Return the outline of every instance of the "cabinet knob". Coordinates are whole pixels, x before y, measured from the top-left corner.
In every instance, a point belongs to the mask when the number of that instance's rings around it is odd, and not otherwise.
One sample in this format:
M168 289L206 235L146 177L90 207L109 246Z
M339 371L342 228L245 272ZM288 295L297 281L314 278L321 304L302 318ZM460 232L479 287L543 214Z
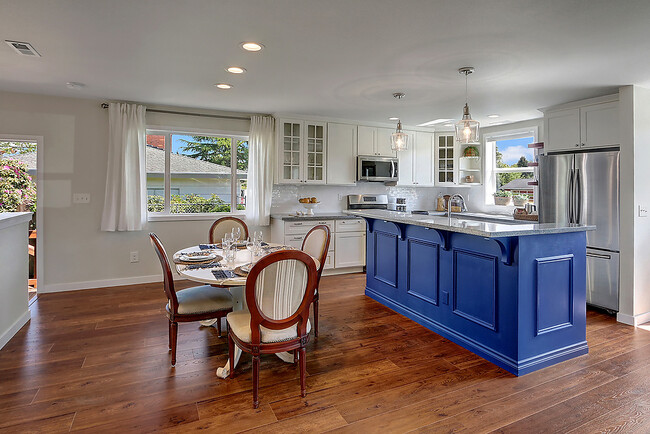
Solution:
M580 147L580 144L577 143L575 146L578 147Z
M586 144L582 143L581 146L584 147L585 145Z

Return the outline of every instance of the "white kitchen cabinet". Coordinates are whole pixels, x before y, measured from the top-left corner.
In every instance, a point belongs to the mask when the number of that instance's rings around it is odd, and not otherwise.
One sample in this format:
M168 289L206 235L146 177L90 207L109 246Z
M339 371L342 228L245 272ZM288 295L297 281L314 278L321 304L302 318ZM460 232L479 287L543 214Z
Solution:
M365 258L366 236L366 232L337 232L335 235L335 243L337 247L336 251L334 264L335 268L356 267L365 265Z
M435 167L436 179L435 184L439 186L452 186L456 184L457 175L456 166L457 158L455 146L455 140L453 133L440 133L435 135Z
M405 131L409 137L409 145L407 151L398 151L399 165L399 185L410 186L430 186L434 185L434 160L433 156L434 148L434 137L433 133L425 132L417 132Z
M358 155L369 155L393 157L397 156L391 148L391 134L395 131L389 128L361 126L361 124L358 128L357 138L358 136Z
M304 183L319 184L326 184L326 165L327 149L326 124L322 122L317 122L298 120L280 120L278 124L278 182L292 184Z
M544 121L545 125L545 143L544 148L545 152L573 150L584 148L593 148L610 146L620 144L618 101L613 101L564 109L552 110L545 113Z
M617 101L586 106L580 109L581 143L581 147L602 147L620 144L620 127L618 105Z
M311 228L320 224L326 225L330 228L331 238L324 269L332 273L360 272L365 264L365 237L366 225L365 220L359 218L331 220L325 217L321 220L299 220L285 221L274 216L271 220L271 240L275 243L282 243L300 249L304 238ZM337 266L336 255L342 255ZM340 238L342 244L340 248L337 243ZM363 246L359 245L363 236ZM342 237L336 236L341 234L346 235Z
M358 133L356 125L333 123L327 123L327 184L340 185L355 185L356 181L357 151L357 141Z

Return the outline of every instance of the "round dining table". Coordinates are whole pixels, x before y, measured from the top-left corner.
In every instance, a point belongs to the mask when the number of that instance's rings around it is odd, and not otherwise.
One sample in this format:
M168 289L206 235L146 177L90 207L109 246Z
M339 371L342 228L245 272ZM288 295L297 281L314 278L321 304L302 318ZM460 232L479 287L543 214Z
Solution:
M233 311L247 309L244 293L244 289L247 277L232 274L236 268L251 263L251 259L256 261L265 255L280 250L293 249L289 246L269 243L262 248L261 255L252 258L251 252L245 248L237 250L234 261L228 262L224 259L206 264L190 264L177 262L179 257L185 254L203 251L215 253L225 259L225 255L219 244L213 245L203 244L182 249L173 255L174 262L179 275L187 279L200 283L225 287L230 290L233 298ZM217 376L225 379L230 375L230 368L234 369L238 363L242 352L235 344L234 367L231 367L229 359L224 366L217 369ZM293 363L294 357L291 352L275 353L280 359L288 363ZM216 277L213 271L222 269L228 276ZM201 321L203 326L212 326L217 320ZM318 268L318 261L314 259L316 263Z

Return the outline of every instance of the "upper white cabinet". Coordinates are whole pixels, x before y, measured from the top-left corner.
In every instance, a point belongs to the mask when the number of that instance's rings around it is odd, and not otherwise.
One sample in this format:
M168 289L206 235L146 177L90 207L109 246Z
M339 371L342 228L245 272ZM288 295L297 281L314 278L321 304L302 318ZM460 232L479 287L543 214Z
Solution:
M357 148L357 125L334 123L327 123L327 184L342 185L354 185L356 182Z
M573 150L584 148L602 147L620 144L618 101L607 102L564 109L547 111L544 118L545 126L545 151L558 151Z
M434 185L434 134L427 132L415 132L405 131L409 137L409 146L407 151L398 151L399 165L399 185L410 186L430 186Z
M280 120L278 131L278 183L303 183L324 184L326 180L326 167L327 147L326 124L322 122L316 122L297 120Z
M435 159L436 177L435 184L441 186L446 186L455 185L457 176L456 173L456 166L457 158L455 146L454 133L440 133L435 135Z
M358 155L374 155L379 156L396 157L395 152L391 148L391 135L394 131L388 128L361 126L358 126Z

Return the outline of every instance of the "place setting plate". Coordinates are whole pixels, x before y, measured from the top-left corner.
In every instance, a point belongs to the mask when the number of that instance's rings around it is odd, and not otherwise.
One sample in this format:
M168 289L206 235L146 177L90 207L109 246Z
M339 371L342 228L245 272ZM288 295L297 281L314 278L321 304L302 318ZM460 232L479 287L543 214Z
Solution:
M209 252L204 251L200 252L193 252L185 253L181 254L174 258L174 263L189 264L196 264L212 262L217 262L223 259L221 256L213 252Z

